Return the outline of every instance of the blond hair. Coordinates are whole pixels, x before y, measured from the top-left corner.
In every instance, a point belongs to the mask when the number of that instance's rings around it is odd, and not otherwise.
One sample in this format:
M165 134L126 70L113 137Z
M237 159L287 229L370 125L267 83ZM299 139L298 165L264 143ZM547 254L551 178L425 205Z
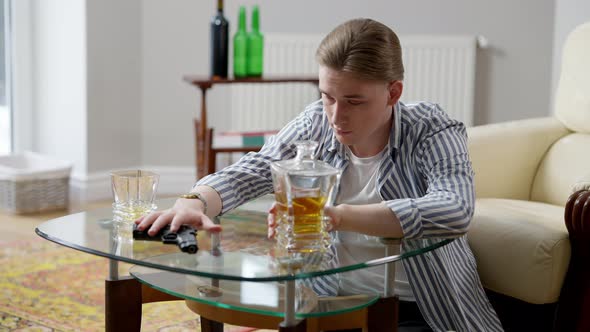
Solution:
M316 58L319 64L340 71L351 73L360 78L372 80L388 81L403 80L404 72L400 42L396 34L389 28L383 24L370 19L354 19L343 23L330 32L321 42L316 53Z

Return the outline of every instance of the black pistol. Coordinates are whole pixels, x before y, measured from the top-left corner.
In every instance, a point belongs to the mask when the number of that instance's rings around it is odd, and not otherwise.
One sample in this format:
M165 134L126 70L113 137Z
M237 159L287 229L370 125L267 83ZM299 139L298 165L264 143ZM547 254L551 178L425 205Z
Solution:
M156 235L152 236L148 235L148 229L144 230L144 231L137 229L138 224L133 224L133 239L144 240L161 241L165 244L175 244L179 247L181 251L192 254L196 253L198 250L198 246L196 238L196 230L189 226L182 225L177 232L170 231L170 225L167 225L160 230Z

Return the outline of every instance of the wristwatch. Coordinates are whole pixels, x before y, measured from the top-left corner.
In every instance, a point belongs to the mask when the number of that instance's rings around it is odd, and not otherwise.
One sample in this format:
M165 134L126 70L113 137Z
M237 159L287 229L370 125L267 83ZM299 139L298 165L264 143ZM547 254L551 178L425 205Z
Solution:
M203 204L203 213L206 214L207 214L207 209L208 205L202 194L198 193L187 193L189 194L184 194L179 196L180 198L189 199L196 199L202 202Z

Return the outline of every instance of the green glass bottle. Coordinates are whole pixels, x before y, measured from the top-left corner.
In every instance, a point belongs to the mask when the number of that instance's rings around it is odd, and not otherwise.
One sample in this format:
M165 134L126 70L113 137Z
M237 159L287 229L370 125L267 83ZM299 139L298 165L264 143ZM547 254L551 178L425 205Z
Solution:
M263 66L263 48L264 40L263 36L260 32L259 27L259 10L258 6L254 6L252 13L252 30L248 33L247 54L248 58L247 63L247 72L248 76L262 76Z
M238 21L238 29L234 36L233 41L234 50L233 51L233 63L234 77L239 78L247 76L247 53L248 37L246 29L246 10L244 6L240 6L239 10Z

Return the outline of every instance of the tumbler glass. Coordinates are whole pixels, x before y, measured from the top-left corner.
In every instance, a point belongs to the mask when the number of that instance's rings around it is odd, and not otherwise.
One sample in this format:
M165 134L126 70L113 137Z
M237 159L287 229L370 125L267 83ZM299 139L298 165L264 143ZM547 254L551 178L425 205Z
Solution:
M159 181L159 175L151 171L139 170L123 170L121 171L115 171L111 173L111 185L113 196L113 219L119 228L119 237L130 237L132 228L133 221L147 214L156 209L155 201L157 189Z

